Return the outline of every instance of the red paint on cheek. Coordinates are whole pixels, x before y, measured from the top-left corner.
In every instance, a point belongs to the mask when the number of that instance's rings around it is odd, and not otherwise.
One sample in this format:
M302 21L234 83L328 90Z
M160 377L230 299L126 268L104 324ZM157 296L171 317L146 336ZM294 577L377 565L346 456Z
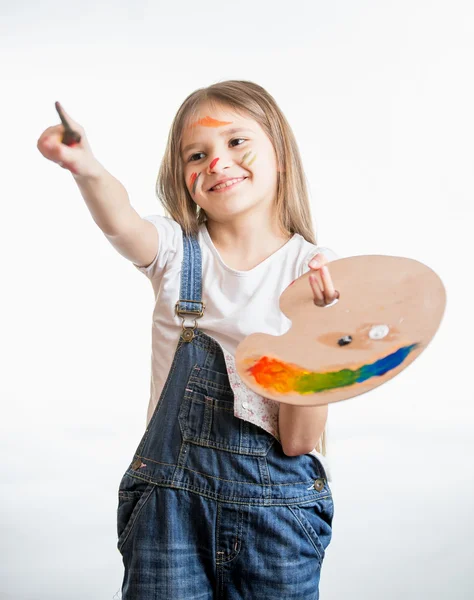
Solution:
M190 187L192 187L197 177L197 173L193 172L191 175L190 182Z
M209 170L212 170L215 166L217 163L219 159L220 158L216 158L210 163L209 167Z

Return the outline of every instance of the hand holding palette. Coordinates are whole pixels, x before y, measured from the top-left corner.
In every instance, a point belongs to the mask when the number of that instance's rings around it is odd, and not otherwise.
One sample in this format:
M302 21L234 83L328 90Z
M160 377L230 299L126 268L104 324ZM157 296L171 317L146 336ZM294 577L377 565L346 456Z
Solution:
M446 304L445 288L437 274L425 265L413 259L391 256L368 255L340 259L330 263L331 277L340 296L336 303L326 307L315 306L307 272L283 292L280 298L280 309L293 322L288 332L280 336L258 333L250 335L239 344L236 353L236 366L240 376L246 385L260 395L283 403L305 406L316 406L348 399L369 391L396 376L420 355L434 336L440 324Z

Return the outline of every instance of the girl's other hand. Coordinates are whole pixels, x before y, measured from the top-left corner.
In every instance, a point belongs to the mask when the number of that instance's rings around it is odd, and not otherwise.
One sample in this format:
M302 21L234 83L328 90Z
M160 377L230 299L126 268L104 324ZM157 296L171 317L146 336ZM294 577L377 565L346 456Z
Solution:
M62 109L65 116L72 129L81 135L81 141L70 146L62 143L63 136L65 132L65 126L60 124L49 127L42 133L37 142L37 148L44 157L58 164L63 168L78 176L92 177L99 174L101 166L93 154L85 134L84 128L76 122Z
M312 272L309 277L310 284L314 298L314 304L321 307L324 307L330 304L339 298L339 292L334 289L334 285L328 268L326 265L328 261L327 260L323 253L317 253L308 264Z

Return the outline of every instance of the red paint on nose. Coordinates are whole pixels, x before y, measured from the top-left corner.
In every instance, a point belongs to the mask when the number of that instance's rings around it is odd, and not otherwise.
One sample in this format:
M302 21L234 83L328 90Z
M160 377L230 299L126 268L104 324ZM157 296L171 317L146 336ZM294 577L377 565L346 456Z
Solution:
M214 168L217 163L219 159L220 158L216 158L210 163L209 168L211 171Z

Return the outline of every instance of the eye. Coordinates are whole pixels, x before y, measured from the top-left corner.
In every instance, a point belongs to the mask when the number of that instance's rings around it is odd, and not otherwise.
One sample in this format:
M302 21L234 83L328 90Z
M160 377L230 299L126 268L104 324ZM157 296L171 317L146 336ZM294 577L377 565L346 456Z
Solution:
M191 155L189 159L188 158L188 162L189 162L197 160L201 160L199 158L195 159L194 157L199 156L205 154L201 152Z
M228 143L232 144L234 142L241 141L243 142L247 141L247 140L243 138L235 138L233 139ZM240 144L236 144L236 146L238 145L242 145Z

